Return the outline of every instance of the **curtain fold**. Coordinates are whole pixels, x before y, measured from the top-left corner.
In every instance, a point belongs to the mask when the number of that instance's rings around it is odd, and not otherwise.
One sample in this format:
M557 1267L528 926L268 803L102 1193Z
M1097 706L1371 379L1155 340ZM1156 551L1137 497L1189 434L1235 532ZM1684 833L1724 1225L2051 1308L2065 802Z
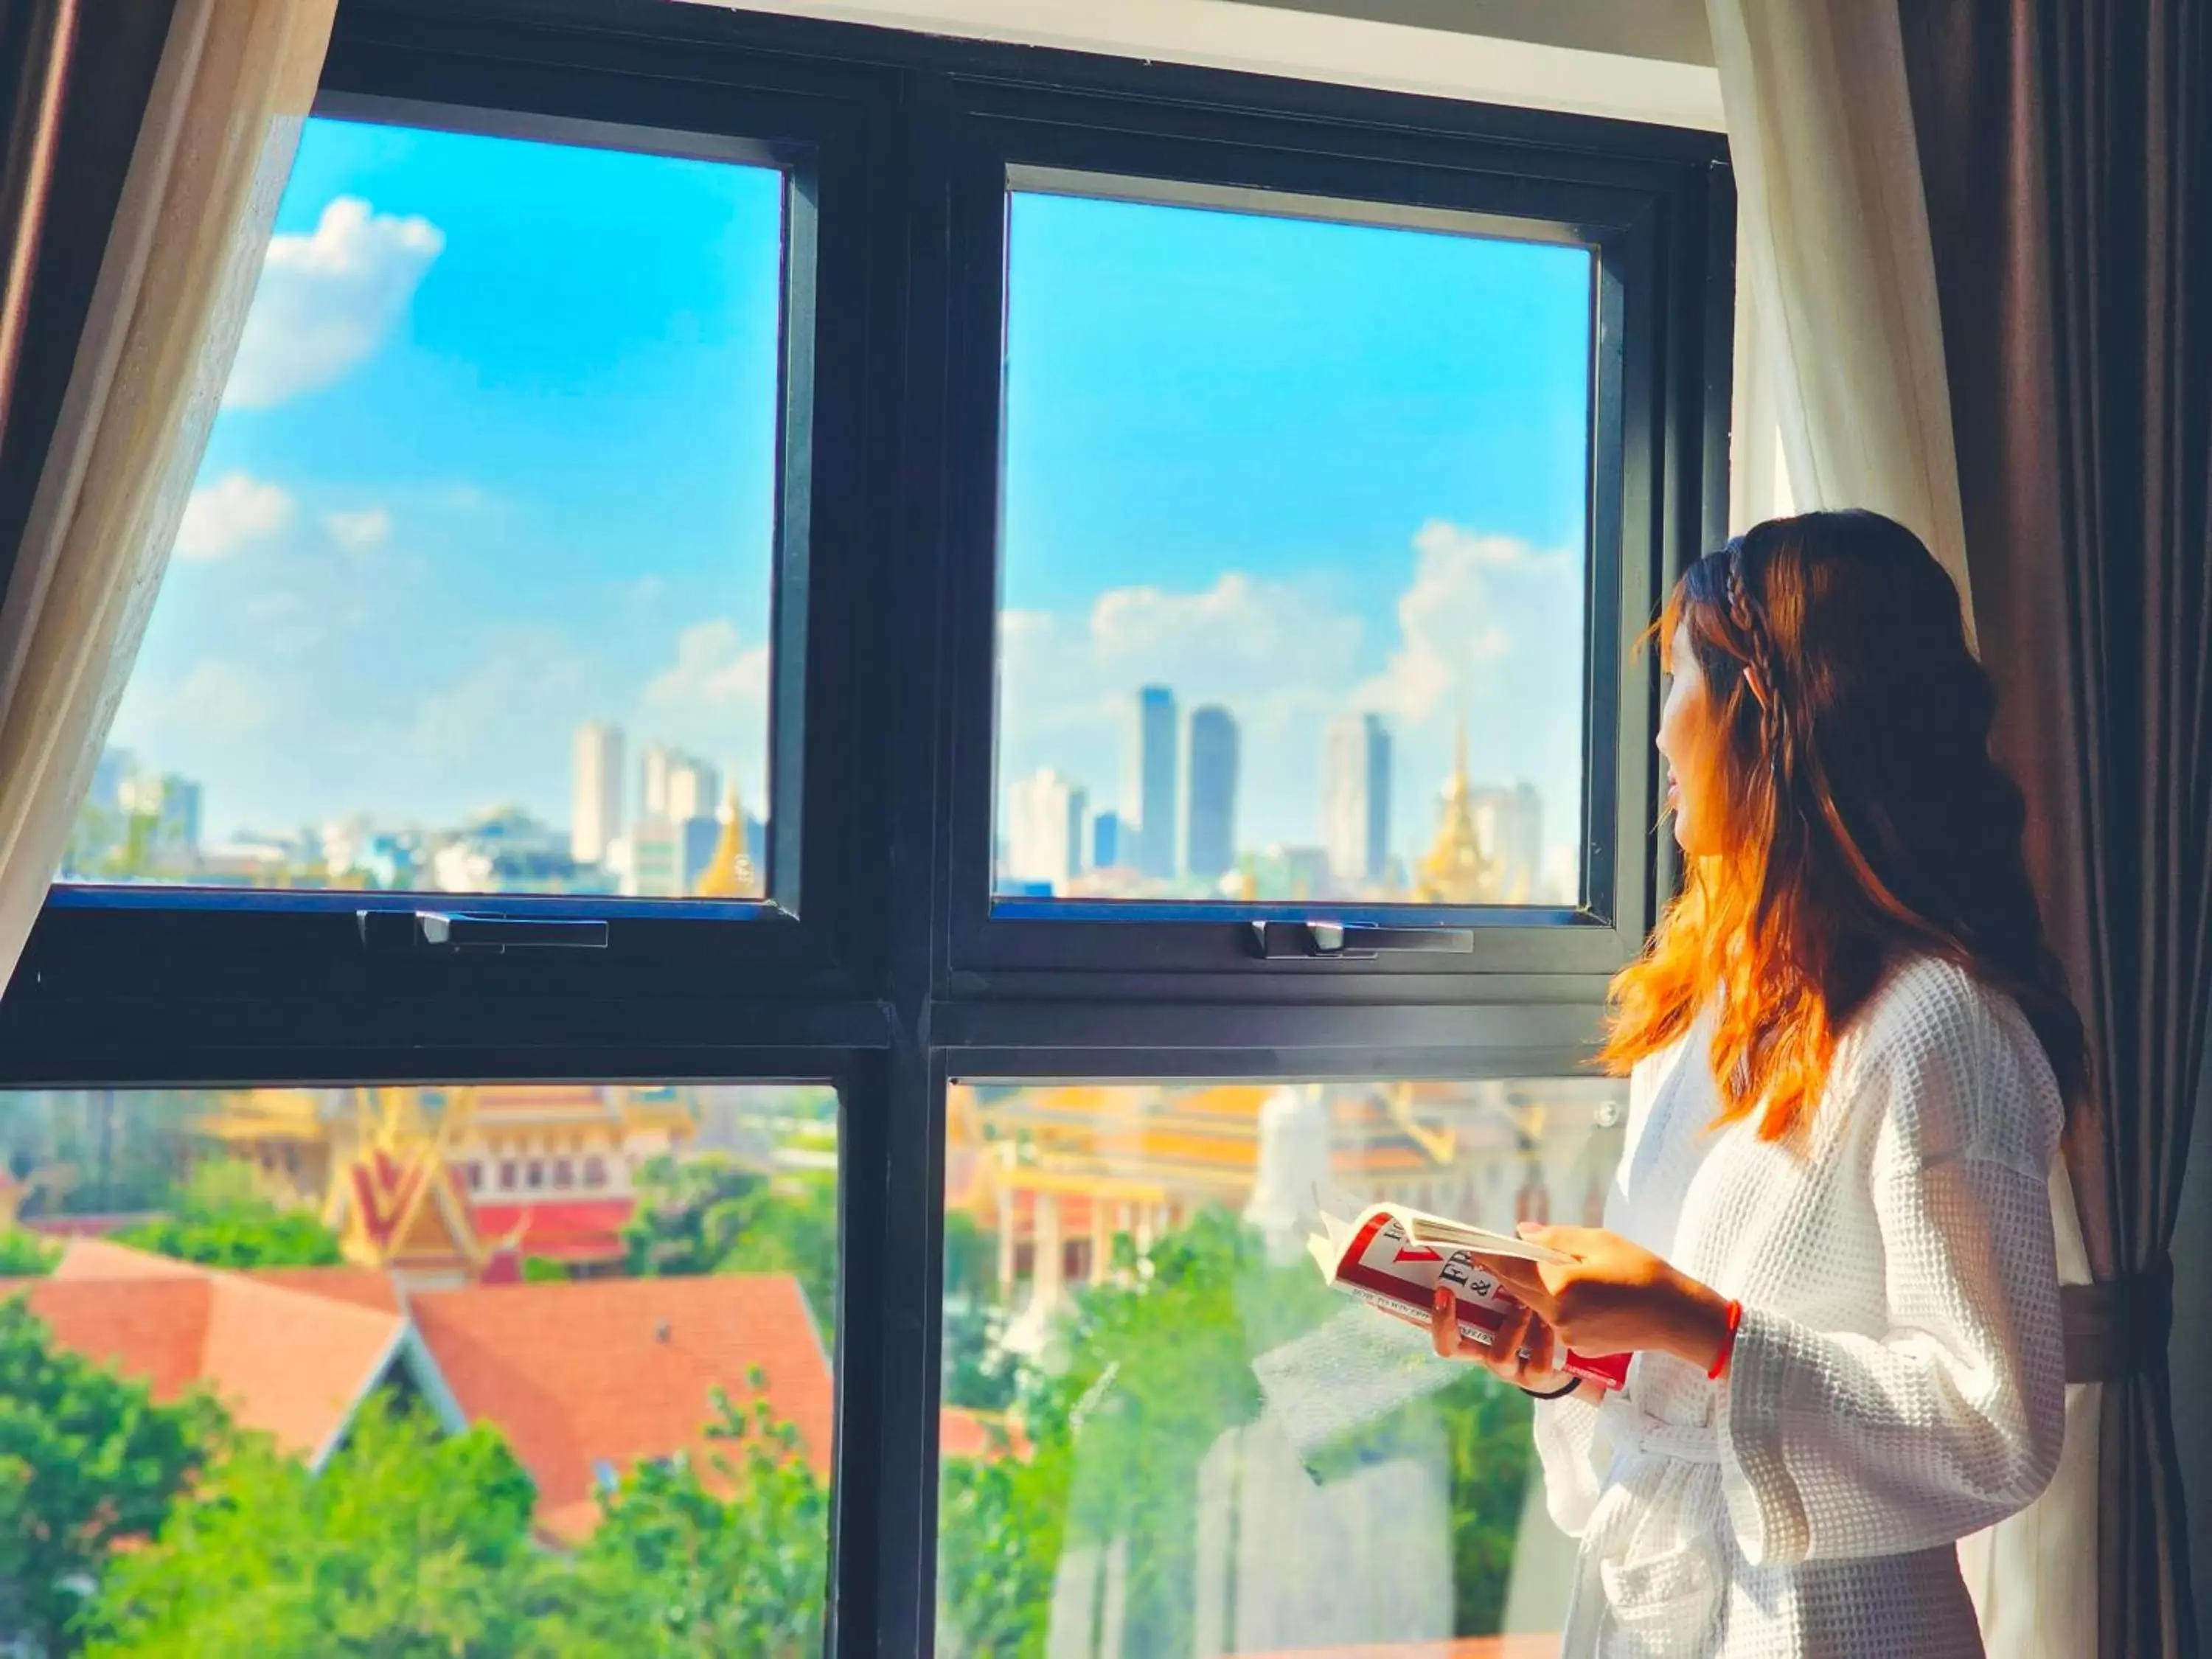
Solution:
M1951 438L1951 410L1925 211L1918 193L1893 187L1916 173L1915 141L1895 12L1857 0L1707 0L1739 200L1739 286L1758 361L1751 380L1778 425L1791 495L1800 508L1854 506L1881 511L1918 532L1966 594L1967 577ZM1738 432L1737 444L1754 455L1761 434Z
M1938 283L1951 400L1966 415L1956 447L1964 526L1985 656L2002 692L1998 744L2032 800L2030 854L2048 921L2089 1025L2096 1102L2069 1133L2069 1162L2097 1291L2078 1310L2108 1359L2100 1434L2099 1643L2103 1659L2197 1652L2166 1355L2172 1235L2212 999L2212 7L2200 1L1902 0L1899 10Z
M53 143L18 154L11 141L0 227L9 248L0 319L23 311L22 349L0 388L0 514L21 507L0 613L0 981L11 975L64 848L131 667L220 397L328 39L334 0L175 0L168 6L15 0L0 17L27 53L10 130L50 134ZM118 185L102 195L100 156L129 156Z

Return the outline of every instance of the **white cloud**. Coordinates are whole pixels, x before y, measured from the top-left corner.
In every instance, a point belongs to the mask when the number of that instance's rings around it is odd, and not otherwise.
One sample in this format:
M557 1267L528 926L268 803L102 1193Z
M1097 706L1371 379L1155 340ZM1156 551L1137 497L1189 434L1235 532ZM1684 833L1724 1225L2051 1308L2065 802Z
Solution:
M1547 840L1573 839L1581 760L1583 567L1578 553L1543 550L1438 521L1420 529L1404 562L1359 569L1358 578L1396 596L1389 631L1368 629L1336 586L1231 572L1197 592L1141 586L1109 591L1085 615L1013 610L1000 615L999 766L1008 779L1050 764L1089 789L1093 809L1122 805L1131 693L1143 684L1170 685L1182 709L1216 702L1231 709L1241 733L1238 819L1246 844L1318 840L1321 737L1328 719L1352 708L1384 714L1394 736L1394 845L1409 854L1424 846L1434 826L1436 791L1450 769L1454 726L1465 719L1477 783L1527 779L1544 795Z
M444 233L425 218L378 214L362 198L342 196L328 203L313 233L276 235L271 241L224 395L225 405L264 410L332 383L371 356L404 311L424 273L445 246Z
M523 795L527 773L522 761L536 751L565 757L569 731L590 701L593 664L562 629L540 625L518 625L493 631L468 665L450 679L426 688L416 700L412 720L404 740L406 750L449 779L468 778L480 804Z
M1354 694L1358 704L1418 723L1440 713L1535 713L1535 704L1564 695L1578 704L1584 607L1583 561L1572 552L1537 550L1513 538L1480 535L1444 521L1430 521L1413 538L1418 558L1414 579L1397 601L1401 640L1383 671Z
M676 664L653 678L645 694L646 705L665 709L726 708L735 706L766 710L770 648L764 643L747 647L734 622L717 617L684 629L678 638Z
M331 537L343 548L358 551L374 546L387 539L392 527L389 512L380 506L354 512L332 512L325 514L323 522Z
M250 541L264 538L282 531L291 522L296 504L282 487L236 472L191 492L182 516L174 547L177 556L198 561L221 558Z

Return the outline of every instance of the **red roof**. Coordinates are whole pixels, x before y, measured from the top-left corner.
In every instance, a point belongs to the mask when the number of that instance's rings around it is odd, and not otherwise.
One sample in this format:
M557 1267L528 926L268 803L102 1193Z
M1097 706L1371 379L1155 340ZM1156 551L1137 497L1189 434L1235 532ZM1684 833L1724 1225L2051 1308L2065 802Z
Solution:
M385 1367L404 1326L391 1300L380 1307L368 1304L356 1269L300 1270L263 1277L216 1271L95 1240L71 1243L51 1277L26 1283L29 1306L62 1346L146 1382L157 1401L172 1401L197 1383L221 1400L242 1425L270 1433L286 1449L313 1459L324 1455ZM319 1273L336 1273L335 1294L301 1286Z
M830 1364L796 1278L782 1273L491 1285L398 1293L388 1274L351 1267L221 1272L91 1240L72 1243L51 1278L0 1283L0 1295L21 1289L61 1344L149 1382L157 1399L171 1400L197 1382L208 1386L246 1425L268 1431L285 1447L310 1458L328 1451L362 1399L380 1382L410 1321L463 1418L499 1426L538 1485L540 1530L570 1542L587 1535L597 1519L600 1473L682 1452L703 1461L720 1448L703 1437L718 1386L742 1405L754 1397L749 1376L758 1367L769 1410L797 1429L806 1461L827 1478L834 1408Z
M1018 1425L998 1416L948 1405L940 1410L939 1458L994 1459L1008 1455L1025 1459L1032 1448L1028 1438Z
M479 1204L471 1207L471 1217L477 1233L489 1243L501 1243L513 1237L520 1253L562 1260L610 1259L625 1253L620 1232L634 1213L634 1200L626 1198L607 1200L551 1201L537 1204Z
M703 1436L718 1386L742 1405L753 1396L748 1373L759 1367L769 1409L797 1429L805 1458L827 1478L834 1412L830 1364L795 1277L776 1273L490 1286L416 1293L410 1303L416 1327L466 1418L498 1425L538 1484L541 1523L571 1538L598 1486L601 1466L620 1472L638 1461L685 1452L702 1463L720 1448Z

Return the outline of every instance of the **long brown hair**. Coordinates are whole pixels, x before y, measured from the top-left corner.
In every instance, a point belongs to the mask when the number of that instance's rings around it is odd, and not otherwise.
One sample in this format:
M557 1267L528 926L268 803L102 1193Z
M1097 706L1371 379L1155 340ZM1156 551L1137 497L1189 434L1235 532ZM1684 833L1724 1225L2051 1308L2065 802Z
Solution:
M1818 1101L1840 1036L1894 963L1915 954L1944 958L2014 999L2036 1033L2069 1104L2086 1085L2083 1027L2044 934L2022 853L2023 796L1989 750L1995 690L1967 647L1956 587L1912 532L1875 513L1823 512L1762 523L1692 565L1675 586L1656 630L1667 653L1684 624L1718 726L1717 793L1724 801L1724 856L1696 860L1641 958L1616 977L1606 1064L1618 1072L1679 1039L1709 1002L1718 1009L1711 1057L1726 1121L1757 1112L1762 1138L1784 1139Z

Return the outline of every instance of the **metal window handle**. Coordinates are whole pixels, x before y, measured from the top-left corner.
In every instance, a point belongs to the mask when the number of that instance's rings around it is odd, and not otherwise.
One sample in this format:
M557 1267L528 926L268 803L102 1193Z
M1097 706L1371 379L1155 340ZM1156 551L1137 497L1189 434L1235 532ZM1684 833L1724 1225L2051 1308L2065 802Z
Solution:
M1472 954L1474 933L1468 928L1402 927L1319 921L1255 921L1251 924L1258 952L1265 959L1368 960L1384 953Z
M603 919L563 918L521 918L441 912L381 912L363 910L356 914L363 944L372 948L417 948L434 951L501 953L510 949L601 950L609 944L609 924Z

